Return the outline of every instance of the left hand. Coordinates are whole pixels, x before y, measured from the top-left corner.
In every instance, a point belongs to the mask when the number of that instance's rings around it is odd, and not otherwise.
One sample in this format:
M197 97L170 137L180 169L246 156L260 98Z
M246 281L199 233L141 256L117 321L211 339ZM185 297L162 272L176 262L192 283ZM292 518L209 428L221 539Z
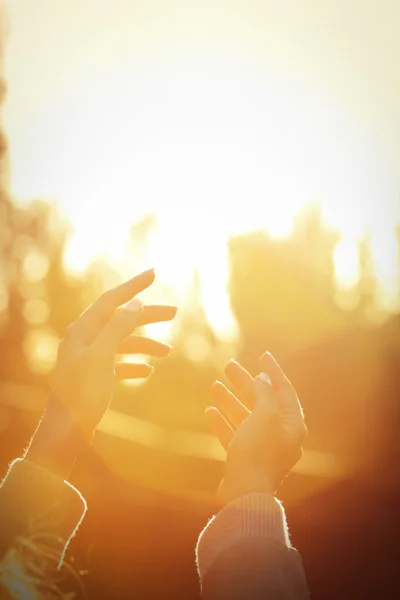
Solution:
M65 335L60 344L48 405L42 421L28 451L27 458L32 459L33 449L50 445L50 437L53 445L63 437L67 439L80 439L84 449L90 446L96 428L109 406L113 393L115 379L130 379L148 377L154 368L146 364L138 364L115 362L115 355L137 353L158 356L167 356L171 346L143 337L130 335L137 326L174 319L178 307L161 305L149 306L142 306L140 299L131 299L150 286L155 278L154 270L149 270L106 292L95 302L73 323L68 327Z

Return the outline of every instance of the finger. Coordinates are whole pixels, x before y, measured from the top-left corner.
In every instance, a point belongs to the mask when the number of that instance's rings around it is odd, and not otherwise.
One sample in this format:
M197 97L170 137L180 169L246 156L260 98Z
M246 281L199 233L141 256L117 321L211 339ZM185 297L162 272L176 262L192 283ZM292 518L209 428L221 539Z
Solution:
M133 335L129 335L119 346L117 352L119 354L142 354L159 357L163 357L167 356L172 348L172 346L145 337Z
M262 370L268 374L271 380L271 384L273 388L277 392L280 409L284 417L289 418L300 427L304 427L303 411L295 390L276 360L268 351L260 357L260 363Z
M150 305L148 306L144 306L138 322L138 326L141 326L152 323L168 321L172 320L176 315L178 309L176 306L156 305Z
M237 428L242 422L246 418L250 415L250 411L246 408L234 394L227 389L225 385L218 381L216 381L211 388L211 392L214 400L222 414L225 416L230 423Z
M237 362L233 360L230 360L225 369L225 373L238 392L241 399L252 411L255 405L254 389L253 391L254 380L248 371Z
M277 393L273 389L271 385L271 381L269 377L266 373L263 372L254 379L254 393L256 400L256 408L264 411L268 415L279 414L279 408L277 398Z
M75 339L85 341L92 341L100 332L105 322L112 317L117 308L130 300L137 294L149 287L153 282L155 278L154 268L140 274L112 289L105 292L91 305L83 312L79 318L70 328L70 333L73 333Z
M142 308L142 303L137 297L128 303L125 307L116 311L112 317L106 324L91 346L96 352L106 356L116 353L117 349L123 341L132 331L137 325Z
M122 380L142 378L146 378L150 376L154 371L154 367L150 365L146 364L122 363L117 362L114 366L115 371L115 375L118 380Z
M228 450L229 445L235 433L233 428L229 424L218 409L215 407L208 407L205 412L206 421L210 429L219 440L224 449Z

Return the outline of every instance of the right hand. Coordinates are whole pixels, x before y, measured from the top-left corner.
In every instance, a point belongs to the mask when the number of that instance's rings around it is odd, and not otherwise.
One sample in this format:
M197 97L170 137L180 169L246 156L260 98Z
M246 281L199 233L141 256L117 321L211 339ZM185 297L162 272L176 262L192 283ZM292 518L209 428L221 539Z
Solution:
M254 379L241 365L231 360L226 367L226 374L238 392L240 399L218 381L213 384L212 393L216 405L206 409L206 418L210 428L220 441L227 452L224 475L218 489L218 499L222 504L226 504L244 495L252 493L265 493L273 495L280 484L302 455L302 445L307 433L301 406L293 387L271 354L267 352L260 357L261 374Z

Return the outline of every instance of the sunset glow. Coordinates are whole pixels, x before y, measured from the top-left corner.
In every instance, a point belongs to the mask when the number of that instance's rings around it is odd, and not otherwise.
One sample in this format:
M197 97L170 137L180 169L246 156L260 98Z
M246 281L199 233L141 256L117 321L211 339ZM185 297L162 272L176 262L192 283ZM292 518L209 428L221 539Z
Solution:
M385 308L391 310L398 301L399 282L395 224L400 220L399 182L393 171L391 149L378 143L372 125L356 123L351 105L327 96L319 79L301 79L291 66L271 57L247 38L248 32L237 14L237 35L248 40L241 48L232 46L232 31L227 31L228 53L214 42L182 40L176 47L166 42L163 27L144 38L149 29L144 13L136 13L130 36L123 26L132 15L126 3L116 3L114 27L104 39L104 29L92 27L76 1L55 7L43 0L32 5L21 0L9 3L11 34L6 58L9 91L4 123L9 136L12 191L21 202L37 196L57 201L74 228L64 259L68 270L82 271L94 257L103 257L126 278L137 267L155 266L162 281L170 287L177 302L182 300L196 268L200 274L202 299L212 326L224 337L235 332L226 297L226 242L230 235L262 228L275 237L290 235L297 215L310 203L320 203L323 220L340 231L341 239L335 253L335 274L338 286L350 287L356 283L359 270L356 242L370 229L374 262ZM130 229L133 223L151 213L157 220L142 256L133 256ZM88 52L79 62L74 53L74 43L83 45L86 33L89 40ZM70 38L65 22L74 25L76 40ZM54 56L49 56L49 38L54 39ZM40 20L45 11L50 11L55 19ZM96 53L90 44L97 44L101 51ZM93 21L100 17L102 1Z
M0 264L0 343L3 361L0 376L0 436L4 473L23 447L30 462L33 430L48 438L49 463L43 466L62 476L73 453L95 442L70 479L87 487L89 501L99 493L99 518L107 517L106 526L91 525L78 553L103 578L103 556L119 579L125 574L135 580L140 570L132 567L128 544L150 549L153 538L156 560L143 558L155 583L153 564L160 562L159 542L174 532L173 513L186 531L186 515L211 508L222 476L227 502L253 492L270 495L284 479L283 504L299 506L300 524L308 498L325 540L322 512L329 528L345 514L335 498L355 493L369 532L371 522L388 531L357 497L375 486L377 472L388 499L396 479L392 465L397 439L400 338L400 4L389 0L200 0L67 0L0 0ZM118 527L124 522L126 565L115 552ZM182 586L181 553L176 545L177 566L167 570ZM168 567L178 537L165 547ZM158 528L161 511L166 515L167 536ZM151 535L135 535L148 518ZM286 481L287 469L298 456L293 479ZM238 484L230 483L237 452ZM154 505L157 518L142 517ZM381 503L370 497L377 514Z

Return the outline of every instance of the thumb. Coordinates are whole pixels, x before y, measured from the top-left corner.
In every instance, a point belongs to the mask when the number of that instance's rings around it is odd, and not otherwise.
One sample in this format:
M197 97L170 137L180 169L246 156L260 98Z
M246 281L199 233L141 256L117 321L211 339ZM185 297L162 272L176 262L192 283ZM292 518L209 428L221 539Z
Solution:
M93 344L100 352L105 354L116 353L120 345L127 336L130 335L137 324L142 311L142 302L137 298L135 298L122 308L117 310L111 318L106 324L101 332Z

